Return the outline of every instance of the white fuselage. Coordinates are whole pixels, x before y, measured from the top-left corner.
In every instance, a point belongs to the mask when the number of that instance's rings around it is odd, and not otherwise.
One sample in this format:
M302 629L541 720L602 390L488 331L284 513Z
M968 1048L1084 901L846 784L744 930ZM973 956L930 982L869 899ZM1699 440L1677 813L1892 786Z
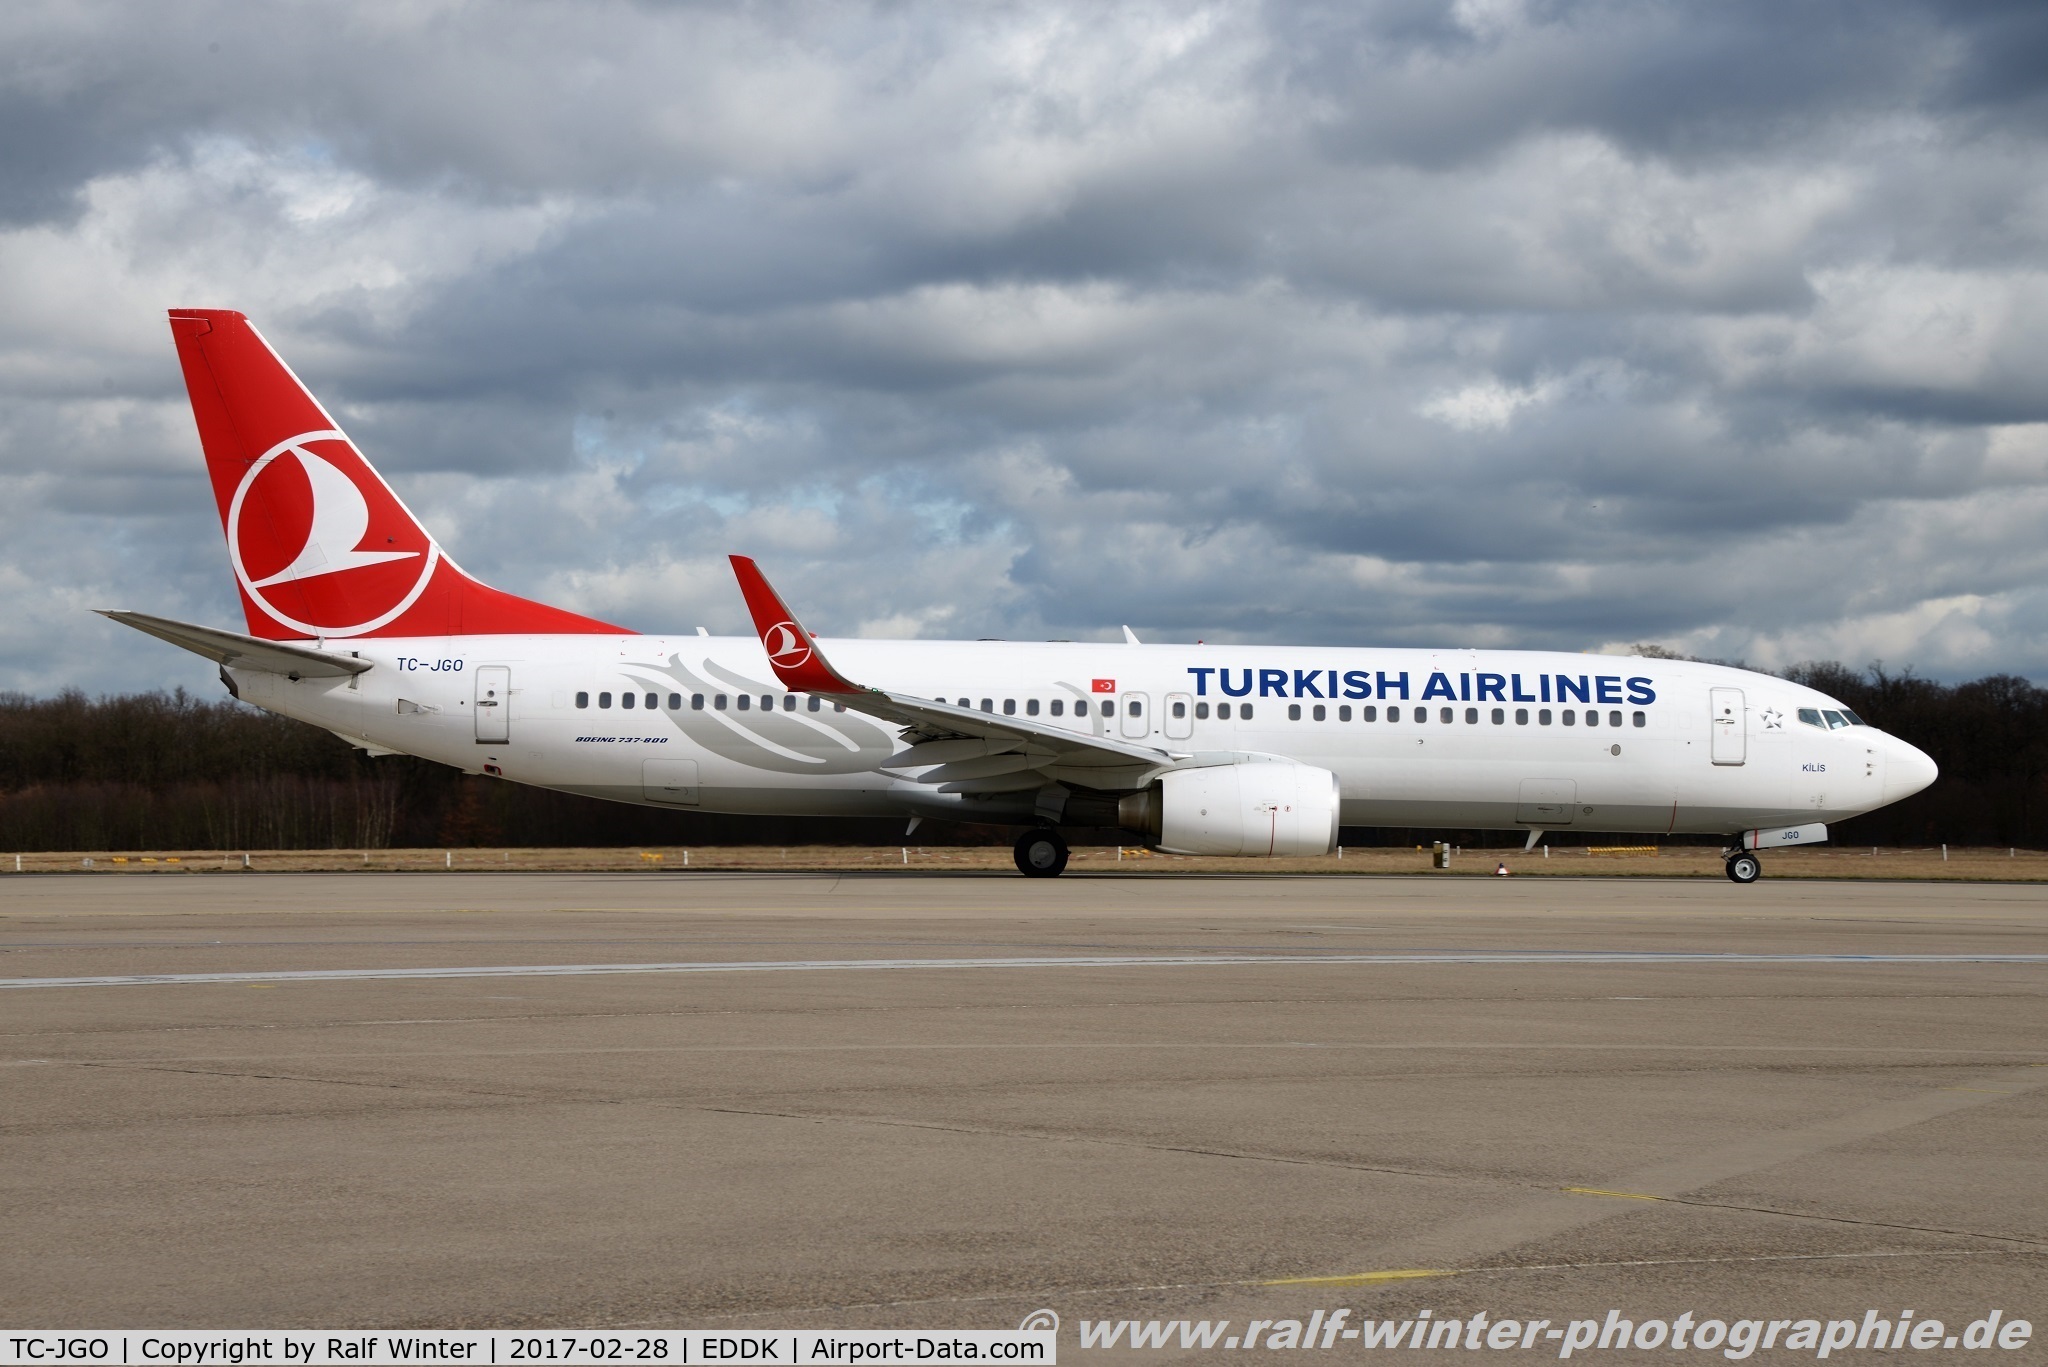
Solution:
M820 642L841 671L866 685L1186 752L1270 753L1336 773L1344 825L1704 833L1842 820L1924 788L1936 770L1921 751L1872 727L1812 725L1798 715L1841 706L1813 690L1769 676L1702 663L1539 652L1045 643L836 640ZM230 671L246 701L329 729L370 750L406 753L518 782L627 802L727 813L946 817L997 822L1031 822L1031 794L948 793L877 766L902 749L897 728L779 686L756 638L534 635L328 641L321 649L375 662L353 679L299 679L253 670Z

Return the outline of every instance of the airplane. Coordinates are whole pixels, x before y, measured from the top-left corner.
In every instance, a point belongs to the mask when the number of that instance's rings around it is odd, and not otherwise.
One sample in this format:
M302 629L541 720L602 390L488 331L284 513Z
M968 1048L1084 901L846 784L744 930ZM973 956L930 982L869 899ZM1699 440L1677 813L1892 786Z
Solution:
M1531 850L1545 833L1582 831L1721 836L1728 878L1754 883L1762 850L1824 842L1830 824L1918 793L1938 776L1930 757L1816 690L1760 673L1687 660L1502 650L1141 644L1127 626L1122 643L818 639L747 556L730 557L754 636L650 635L512 595L463 572L241 312L179 308L169 317L248 630L241 633L124 610L103 615L212 660L236 699L327 729L371 755L414 754L480 775L616 801L703 812L955 820L1018 828L1014 862L1027 877L1057 877L1069 862L1065 830L1115 828L1166 853L1291 858L1330 854L1344 825L1521 831Z

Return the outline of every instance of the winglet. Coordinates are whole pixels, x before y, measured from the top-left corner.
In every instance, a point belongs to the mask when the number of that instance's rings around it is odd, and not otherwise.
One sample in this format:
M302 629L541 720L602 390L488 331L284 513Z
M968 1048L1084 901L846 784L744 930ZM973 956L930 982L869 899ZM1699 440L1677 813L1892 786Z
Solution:
M824 657L814 638L796 619L750 557L731 554L729 558L770 664L781 683L792 691L829 695L867 692L843 677Z

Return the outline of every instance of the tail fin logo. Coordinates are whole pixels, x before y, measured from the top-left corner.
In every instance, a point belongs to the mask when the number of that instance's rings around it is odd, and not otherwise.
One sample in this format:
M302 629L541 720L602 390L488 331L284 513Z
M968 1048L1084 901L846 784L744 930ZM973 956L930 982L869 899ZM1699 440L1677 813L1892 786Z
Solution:
M340 431L304 432L275 445L251 465L235 490L227 515L227 539L235 573L247 595L278 623L309 636L348 636L378 629L395 619L421 597L440 558L439 551Z
M784 621L773 626L763 633L763 643L772 664L780 668L791 669L801 666L812 657L812 649L801 630L791 621Z

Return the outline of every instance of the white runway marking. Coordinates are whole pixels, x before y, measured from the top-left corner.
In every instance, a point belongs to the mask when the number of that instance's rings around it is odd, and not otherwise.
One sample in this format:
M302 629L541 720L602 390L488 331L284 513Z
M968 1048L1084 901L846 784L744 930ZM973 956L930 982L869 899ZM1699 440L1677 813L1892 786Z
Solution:
M1291 955L1228 954L753 961L464 966L123 975L0 979L0 989L188 984L214 984L682 973L689 974L946 969L950 970L1247 966L1372 966L1598 964L1676 964L1685 965L1826 964L1881 965L2048 964L2048 954L1880 954L1814 953L1768 954L1659 952L1443 952L1439 953Z

